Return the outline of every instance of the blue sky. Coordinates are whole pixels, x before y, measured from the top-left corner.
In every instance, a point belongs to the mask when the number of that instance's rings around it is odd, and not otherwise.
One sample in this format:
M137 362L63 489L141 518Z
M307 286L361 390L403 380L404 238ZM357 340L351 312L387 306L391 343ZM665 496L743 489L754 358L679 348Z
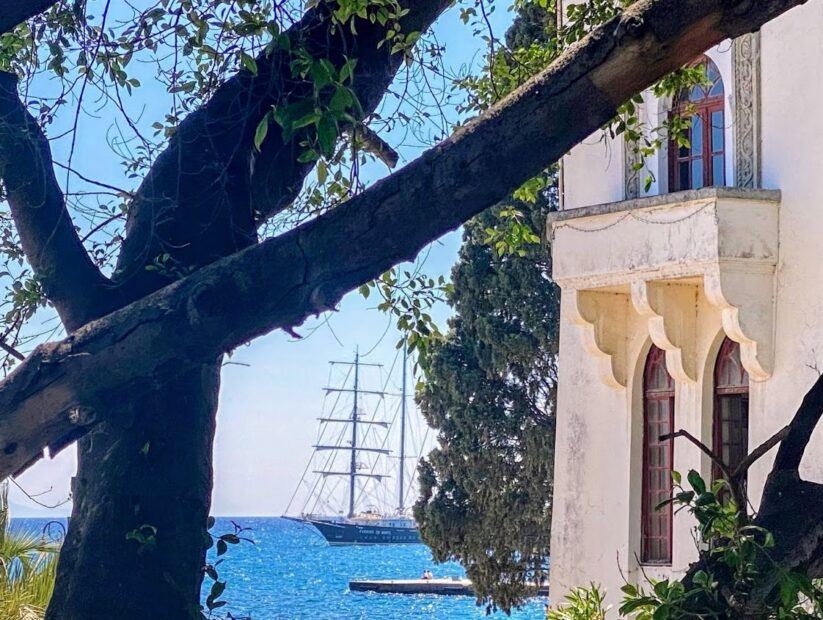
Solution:
M235 516L278 515L283 512L311 453L323 398L322 390L329 378L328 360L350 358L358 347L370 362L392 363L398 338L389 317L376 310L374 300L352 293L345 298L336 313L307 322L298 332L306 337L298 342L283 332L274 332L236 351L223 373L215 453L215 482L213 514ZM53 460L38 463L18 479L19 484L45 504L52 505L68 498L69 481L75 467L74 448L62 452ZM445 49L445 66L454 71L480 62L486 43L459 20L457 7L451 8L436 25L435 34ZM88 118L79 129L74 158L75 167L101 178L117 178L120 164L113 163L100 128ZM447 275L456 258L460 240L459 231L447 235L429 249L423 270L430 275ZM19 489L11 488L13 516L65 515L71 511L68 504L48 511L27 499ZM491 17L496 33L502 34L511 16L501 6ZM421 147L408 144L399 149L404 163L421 153ZM443 305L431 313L443 327L450 311ZM54 157L61 162L60 150L69 148L64 144L56 144ZM373 177L383 173L373 166L367 173ZM152 117L157 110L145 110L145 117ZM398 143L389 135L388 142Z

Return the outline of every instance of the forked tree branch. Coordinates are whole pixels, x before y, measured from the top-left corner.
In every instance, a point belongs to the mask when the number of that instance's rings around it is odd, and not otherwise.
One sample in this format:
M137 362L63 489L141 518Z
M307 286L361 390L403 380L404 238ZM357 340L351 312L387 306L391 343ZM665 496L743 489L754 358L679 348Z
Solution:
M705 444L696 438L686 430L682 429L675 432L659 436L659 441L666 441L681 437L685 438L701 450L721 471L724 477L727 481L731 481L732 475L728 465L711 449Z
M334 307L345 293L374 278L393 265L415 256L425 245L497 202L612 118L621 103L713 45L756 28L804 0L765 0L755 3L724 0L642 0L568 50L544 72L423 156L333 211L294 230L209 265L186 278L86 326L63 341L39 347L0 387L0 478L38 460L45 445L55 452L94 424L94 410L103 411L127 389L133 395L152 388L156 381L170 381L186 370L269 331L298 324L308 316Z
M758 559L761 564L760 577L748 593L741 609L734 609L733 617L761 617L766 603L778 596L781 576L793 571L802 573L813 579L823 577L823 485L801 479L797 468L820 416L823 379L819 378L806 395L790 423L750 453L732 474L740 481L748 468L758 459L779 443L780 449L764 486L760 504L752 524L772 534L776 545ZM699 573L727 572L729 568L713 557L704 557L691 565L681 581L689 587ZM698 596L690 601L697 610L705 611L705 598ZM713 606L718 599L712 599Z
M68 330L73 330L94 317L93 308L106 287L107 281L95 265L81 243L65 204L65 199L55 176L49 143L36 120L27 110L17 95L17 76L0 71L0 176L6 191L6 197L27 259L50 301L54 304Z
M256 57L257 74L244 69L221 85L206 104L183 120L165 152L158 157L139 189L132 206L115 278L133 299L155 290L165 283L156 273L143 268L163 252L184 268L197 268L257 242L257 226L292 203L314 163L298 161L306 134L300 132L284 143L280 127L272 121L260 153L254 147L255 131L260 121L276 106L288 105L314 96L313 80L292 75L293 49L305 49L314 57L327 59L336 67L342 67L347 58L357 60L351 85L366 115L374 111L403 61L403 52L391 52L392 44L379 45L393 25L357 19L357 35L353 35L347 25L336 24L330 17L330 3L320 2L284 34L291 40L288 49L275 48ZM403 32L425 31L450 4L451 0L403 0L398 4L409 11L401 20Z

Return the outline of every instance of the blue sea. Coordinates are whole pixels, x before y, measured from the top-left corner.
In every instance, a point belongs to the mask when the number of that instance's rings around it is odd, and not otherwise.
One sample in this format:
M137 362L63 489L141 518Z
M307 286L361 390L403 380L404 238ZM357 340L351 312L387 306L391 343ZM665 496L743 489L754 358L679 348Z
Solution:
M227 611L236 617L248 617L254 620L330 620L346 619L382 620L507 618L501 611L488 617L484 607L477 607L473 597L420 595L414 596L350 592L347 587L349 579L383 579L418 578L426 568L437 577L465 576L463 569L456 563L435 564L427 547L421 545L330 547L312 527L278 518L234 518L234 522L251 530L243 535L253 539L255 544L244 543L230 546L219 569L219 579L228 583L222 599L229 603L215 617L225 618ZM543 620L545 600L537 599L508 616L517 620ZM42 530L45 519L15 519L13 526ZM234 532L232 520L219 518L212 531L216 534Z

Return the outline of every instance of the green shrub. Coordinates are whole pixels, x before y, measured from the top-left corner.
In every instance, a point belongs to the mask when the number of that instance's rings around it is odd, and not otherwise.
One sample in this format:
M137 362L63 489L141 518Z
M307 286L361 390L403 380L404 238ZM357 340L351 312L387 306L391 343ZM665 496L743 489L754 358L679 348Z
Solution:
M0 483L0 618L7 620L39 620L43 617L54 586L59 546L42 535L30 532L14 532L10 529L7 497L8 493L7 483Z

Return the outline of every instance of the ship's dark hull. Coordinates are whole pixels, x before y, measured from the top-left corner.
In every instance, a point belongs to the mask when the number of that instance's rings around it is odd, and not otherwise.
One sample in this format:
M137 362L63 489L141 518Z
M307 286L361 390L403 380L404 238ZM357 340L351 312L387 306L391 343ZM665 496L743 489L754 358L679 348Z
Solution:
M316 528L331 545L401 544L413 544L421 542L417 528L376 526L337 522L331 522L309 519L308 522Z

